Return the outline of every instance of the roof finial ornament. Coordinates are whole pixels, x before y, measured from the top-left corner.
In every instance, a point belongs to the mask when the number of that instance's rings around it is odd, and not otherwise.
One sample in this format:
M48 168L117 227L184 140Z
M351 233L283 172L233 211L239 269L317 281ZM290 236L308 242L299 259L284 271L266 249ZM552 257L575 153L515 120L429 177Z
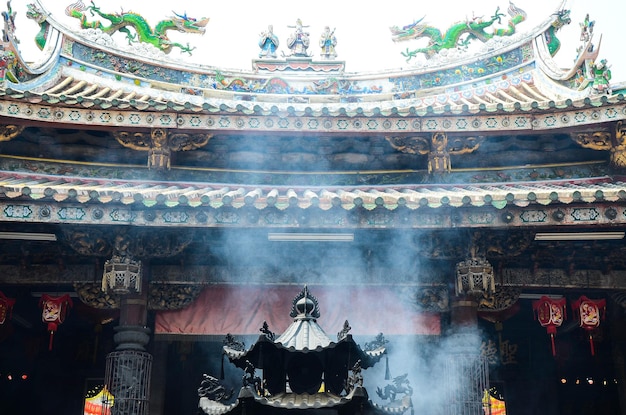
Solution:
M351 327L348 321L349 320L345 320L342 330L339 331L337 335L337 340L340 341L344 339L348 336L348 334L351 329Z
M291 311L290 316L295 319L312 319L314 320L320 317L319 307L318 300L313 296L309 293L307 285L305 285L302 291L294 298Z
M260 330L264 335L265 333L266 338L271 341L274 341L276 337L275 333L270 330L267 321L264 321L262 326Z

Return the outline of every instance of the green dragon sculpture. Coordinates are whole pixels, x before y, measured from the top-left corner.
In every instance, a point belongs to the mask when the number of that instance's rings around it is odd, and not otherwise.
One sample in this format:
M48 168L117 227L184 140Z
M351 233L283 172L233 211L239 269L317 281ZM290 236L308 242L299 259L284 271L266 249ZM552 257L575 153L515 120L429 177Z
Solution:
M33 3L27 4L26 16L31 19L36 21L40 28L39 32L35 36L35 42L37 46L40 50L44 49L47 42L47 35L49 26L49 22L47 22L47 17L44 13L38 6Z
M471 40L476 39L485 42L495 36L512 36L516 30L516 25L526 20L526 13L510 2L508 10L510 17L507 28L499 28L490 33L485 30L496 23L501 24L503 15L498 7L493 15L487 20L477 17L453 25L443 34L439 29L420 22L423 18L411 24L402 27L394 26L390 28L392 35L392 40L396 42L411 40L425 37L429 39L428 46L410 51L407 47L407 51L400 54L407 58L407 62L421 53L425 54L427 58L432 56L444 49L449 49L461 46L467 46Z
M560 40L556 37L556 32L560 30L563 26L571 23L570 10L564 9L554 14L556 18L552 24L545 33L546 43L550 54L553 56L557 53L560 48L561 44Z
M166 33L169 29L181 32L204 34L209 18L196 19L175 13L174 17L158 22L153 29L142 16L134 12L104 13L92 0L90 6L86 6L79 0L66 8L66 14L80 20L81 28L95 28L109 34L116 32L124 32L129 43L137 42L150 43L167 54L175 47L188 54L195 48L175 42L169 40ZM100 20L88 21L87 12L93 16L97 15L109 21L109 25L103 24ZM129 28L134 28L134 35Z

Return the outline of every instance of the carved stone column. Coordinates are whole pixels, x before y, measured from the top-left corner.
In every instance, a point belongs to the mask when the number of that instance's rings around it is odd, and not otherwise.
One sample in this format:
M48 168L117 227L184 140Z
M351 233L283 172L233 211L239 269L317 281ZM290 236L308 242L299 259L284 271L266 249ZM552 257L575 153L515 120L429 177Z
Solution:
M489 385L488 366L486 359L480 352L480 338L475 327L464 326L455 331L445 339L445 343L448 353L448 358L444 360L443 377L447 396L444 412L447 415L483 415L483 396Z
M114 404L110 411L114 415L149 415L150 384L152 365L152 355L146 351L145 346L150 342L150 330L147 326L147 315L148 293L146 279L144 279L141 292L122 296L120 303L120 315L119 326L115 327L114 341L116 345L116 349L106 357L106 364L105 383L114 397ZM143 273L147 275L148 270L144 268Z
M94 283L86 283L75 286L82 302L96 308L120 308L119 324L114 330L115 351L107 356L106 363L105 384L114 397L114 403L110 410L113 415L145 415L149 413L151 377L153 356L145 350L150 340L150 330L147 326L147 310L179 309L189 304L200 293L200 287L172 285L152 282L152 270L149 265L151 258L171 257L180 253L192 242L194 233L177 230L160 230L156 232L145 228L120 228L103 231L87 228L69 228L64 231L62 240L82 255L108 258L104 264L102 286L97 288ZM163 400L160 396L151 406L161 408L154 413L162 413ZM164 366L159 365L158 370L164 371ZM162 353L156 357L167 356Z
M449 358L444 361L444 383L447 387L447 400L448 404L445 410L445 415L483 415L483 396L489 385L487 358L481 354L481 337L478 327L478 299L493 293L493 271L487 261L473 259L460 262L457 266L457 294L451 302L451 326L450 331L445 341Z

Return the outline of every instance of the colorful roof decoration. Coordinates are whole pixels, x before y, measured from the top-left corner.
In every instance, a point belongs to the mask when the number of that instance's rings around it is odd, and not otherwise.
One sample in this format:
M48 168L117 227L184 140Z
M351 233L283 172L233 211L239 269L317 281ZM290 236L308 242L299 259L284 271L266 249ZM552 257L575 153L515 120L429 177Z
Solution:
M139 203L146 207L252 207L346 209L467 207L545 205L597 200L621 200L625 185L611 175L611 170L626 167L623 146L610 138L623 136L622 120L626 118L623 86L612 84L609 64L599 58L601 36L596 45L591 23L582 24L579 56L571 68L560 68L552 58L558 49L558 30L571 21L568 9L561 7L531 30L522 30L527 14L511 3L508 11L510 23L505 31L486 29L505 17L498 8L489 19L474 18L453 26L444 34L421 20L391 31L397 40L429 36L433 43L425 52L429 58L425 65L371 73L348 73L334 55L316 61L307 51L311 36L301 20L296 21L292 38L302 49L287 56L253 56L251 70L233 70L176 62L163 53L178 45L168 42L166 31L174 28L199 35L210 21L176 13L152 26L136 12L110 13L93 2L89 5L78 2L67 6L67 15L75 17L78 26L70 29L59 23L40 3L30 4L27 15L42 27L36 40L48 58L35 64L24 61L13 33L15 16L6 19L3 82L0 88L0 115L7 123L1 141L11 141L28 125L99 129L115 128L114 139L127 150L147 152L148 171L169 172L159 177L144 171L136 182L114 168L98 167L98 173L72 177L49 160L33 174L26 165L0 174L2 188L7 199L128 205ZM529 168L527 176L483 169L481 174L460 173L453 162L480 153L496 134L562 134L580 148L611 154L608 164L600 158L568 159L567 173L543 178ZM321 166L329 154L353 168L341 170L342 180L331 179L329 172L304 180L297 170L286 168L280 171L257 169L276 178L262 181L258 172L239 167L252 158L253 151L247 148L236 154L219 137L255 136L246 145L284 134L295 145L303 145L296 137L310 137L320 148L314 157ZM190 152L210 146L212 157L240 157L243 163L228 171L210 163L206 166L172 166L177 152ZM402 160L415 160L416 168L392 170L393 160L367 171L361 167L388 151L407 156ZM328 142L328 137L358 136L371 140L369 154L347 154L342 148L347 142ZM126 34L128 44L120 45L110 35L116 30ZM476 39L486 43L470 52L463 45ZM312 158L302 152L292 155L304 164ZM328 28L321 42L333 42L334 32ZM265 160L282 150L267 146ZM377 179L363 184L362 175L372 174ZM137 166L127 166L128 172L143 170ZM592 163L608 166L594 171ZM105 20L91 20L92 13ZM572 175L573 165L582 170ZM421 169L428 178L415 173Z
M47 61L35 68L23 61L17 49L8 66L5 88L7 99L58 107L140 111L176 112L192 114L221 114L335 117L448 115L480 113L534 112L540 109L565 109L588 105L598 98L597 106L616 101L619 94L608 94L604 103L590 91L596 79L592 67L601 48L592 46L593 31L582 40L580 56L571 69L561 70L553 60L557 29L570 22L568 10L560 9L531 32L520 32L516 29L507 34L496 32L487 36L484 27L503 17L498 10L489 21L460 23L462 30L450 29L448 33L455 39L465 33L488 42L482 52L464 52L463 48L452 49L436 40L428 65L397 71L384 71L367 75L345 73L340 62L333 60L316 62L307 57L286 57L282 59L255 59L251 71L225 70L170 61L157 49L172 48L171 42L155 47L156 51L146 52L146 44L153 42L143 34L173 28L201 33L209 20L176 15L151 29L139 14L128 12L119 16L104 13L97 5L85 6L79 2L68 6L67 13L80 19L82 29L72 30L62 26L39 4L30 6L28 16L38 22L46 32L44 48L50 52ZM121 30L126 32L131 46L117 45L107 32ZM85 10L112 20L110 26L86 21ZM403 31L414 32L410 37L425 36L431 29L420 22ZM513 28L521 23L525 13L511 4ZM480 25L480 35L472 25ZM134 28L137 34L133 36L129 28ZM444 55L443 50L455 51Z

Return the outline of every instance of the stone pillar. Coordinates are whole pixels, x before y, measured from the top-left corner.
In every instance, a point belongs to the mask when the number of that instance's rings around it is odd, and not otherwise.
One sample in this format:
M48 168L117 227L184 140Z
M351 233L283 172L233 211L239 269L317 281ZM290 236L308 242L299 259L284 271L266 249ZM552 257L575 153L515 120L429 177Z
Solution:
M478 310L478 303L471 297L468 296L464 297L456 297L451 303L451 326L456 329L464 328L477 330L478 316L477 312Z
M474 298L470 296L455 297L451 304L451 326L447 338L443 341L448 357L444 363L444 382L447 388L447 396L444 414L449 415L483 415L483 401L484 393L488 388L489 383L488 374L488 364L485 357L481 355L481 338L478 328L478 318L477 313L478 305Z
M122 297L120 308L120 325L114 328L114 340L116 344L116 349L106 357L106 364L105 383L114 397L114 403L111 409L112 415L149 415L150 381L152 365L152 356L144 349L150 339L150 329L146 327L147 319L147 285L144 278L143 286L140 294L130 294Z

